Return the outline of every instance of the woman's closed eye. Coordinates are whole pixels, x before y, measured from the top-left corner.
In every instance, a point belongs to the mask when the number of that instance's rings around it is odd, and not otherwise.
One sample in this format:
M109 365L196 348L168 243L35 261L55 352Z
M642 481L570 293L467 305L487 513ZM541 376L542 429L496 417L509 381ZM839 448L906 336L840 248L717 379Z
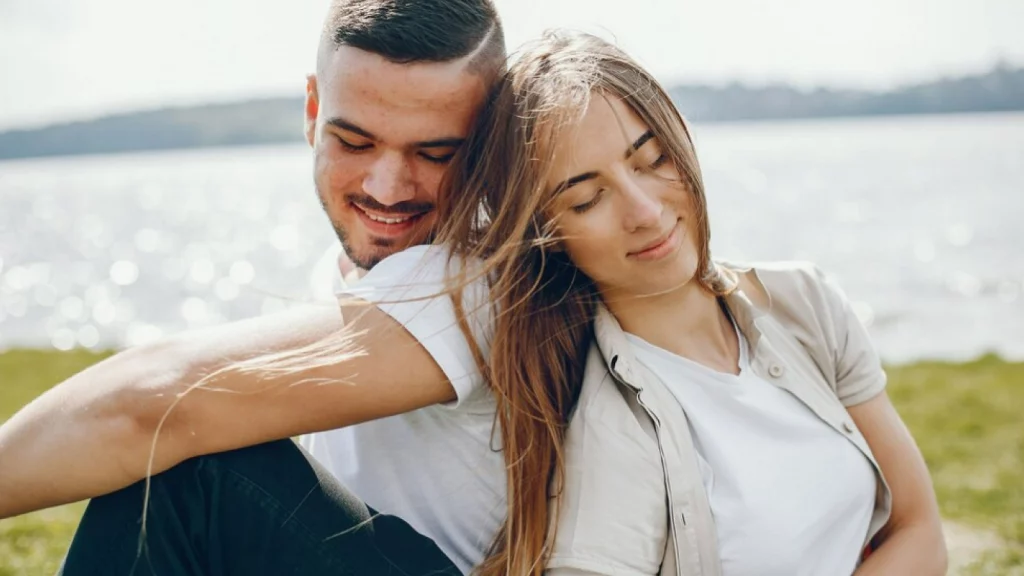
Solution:
M603 195L604 189L597 189L597 192L588 200L582 203L571 206L572 211L578 214L582 214L597 204Z
M634 169L636 173L645 172L653 172L664 166L668 160L668 156L662 152L657 157L650 161L645 163L641 161Z

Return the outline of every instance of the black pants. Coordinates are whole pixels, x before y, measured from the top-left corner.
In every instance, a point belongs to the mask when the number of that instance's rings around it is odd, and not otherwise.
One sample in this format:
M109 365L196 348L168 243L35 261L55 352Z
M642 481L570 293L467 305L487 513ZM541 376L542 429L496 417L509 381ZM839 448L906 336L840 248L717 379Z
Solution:
M263 445L190 460L152 478L144 537L140 539L145 484L141 482L90 502L74 538L60 573L66 576L94 575L119 576L333 575L457 575L461 573L430 539L420 534L398 517L376 514L289 439Z

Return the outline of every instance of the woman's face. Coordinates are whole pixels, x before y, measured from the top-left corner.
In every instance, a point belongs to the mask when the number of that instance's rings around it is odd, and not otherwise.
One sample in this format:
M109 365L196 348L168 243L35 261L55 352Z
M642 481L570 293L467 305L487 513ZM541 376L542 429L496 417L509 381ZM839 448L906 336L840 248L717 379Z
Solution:
M604 296L636 296L662 293L679 287L692 280L697 270L696 226L691 195L649 128L629 106L616 97L595 93L587 112L580 123L555 142L556 155L548 186L555 192L551 213L564 248L575 265L595 281Z

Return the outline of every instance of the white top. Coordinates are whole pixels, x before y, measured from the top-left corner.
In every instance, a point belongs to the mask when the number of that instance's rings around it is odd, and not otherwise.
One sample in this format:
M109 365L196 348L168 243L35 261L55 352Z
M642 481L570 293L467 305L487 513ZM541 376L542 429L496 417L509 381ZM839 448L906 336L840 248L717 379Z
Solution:
M340 243L335 243L323 253L319 259L314 263L309 275L309 293L316 302L332 302L336 300L336 295L344 290L347 285L342 275L339 264L339 257L343 254L343 249Z
M876 481L870 464L856 448L817 417L793 395L757 377L747 366L746 340L741 338L740 375L721 374L630 336L638 358L672 391L688 415L716 525L725 576L849 574L855 569L873 508ZM372 301L406 328L432 356L455 387L458 401L303 438L302 445L357 496L378 511L399 516L421 533L433 539L464 574L480 563L506 516L506 493L504 463L497 431L492 435L495 401L483 381L447 296L434 297L444 290L448 251L436 246L418 246L391 256L373 268L356 286L345 287L337 274L332 280L342 293ZM483 353L487 355L493 329L487 285L481 280L469 286L462 295L469 322ZM586 573L572 570L553 570L559 576Z
M435 359L455 388L458 399L453 404L432 406L400 415L303 437L299 443L357 496L377 511L401 517L419 532L431 538L464 574L480 563L506 517L506 478L498 434L492 435L494 400L477 368L448 296L411 301L443 292L448 251L438 247L417 246L389 257L370 270L355 286L346 287L335 279L341 293L371 301L405 327ZM486 354L493 326L486 283L480 280L467 288L463 295L463 307L482 351Z
M749 369L747 341L736 331L740 347L739 375L722 373L655 346L634 335L626 335L635 349L637 359L659 378L679 401L688 417L717 532L724 576L850 575L855 571L874 507L876 481L871 464L856 447L820 419L792 394L762 379Z

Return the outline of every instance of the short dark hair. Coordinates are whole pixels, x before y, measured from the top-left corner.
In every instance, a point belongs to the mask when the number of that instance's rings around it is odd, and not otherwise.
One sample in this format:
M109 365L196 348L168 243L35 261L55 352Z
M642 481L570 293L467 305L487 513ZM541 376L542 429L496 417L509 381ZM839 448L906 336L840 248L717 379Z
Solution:
M378 54L396 63L427 62L447 62L474 54L470 64L476 70L492 68L495 60L504 62L505 52L503 28L492 0L333 0L325 23L323 43L330 39L335 47L348 46Z

